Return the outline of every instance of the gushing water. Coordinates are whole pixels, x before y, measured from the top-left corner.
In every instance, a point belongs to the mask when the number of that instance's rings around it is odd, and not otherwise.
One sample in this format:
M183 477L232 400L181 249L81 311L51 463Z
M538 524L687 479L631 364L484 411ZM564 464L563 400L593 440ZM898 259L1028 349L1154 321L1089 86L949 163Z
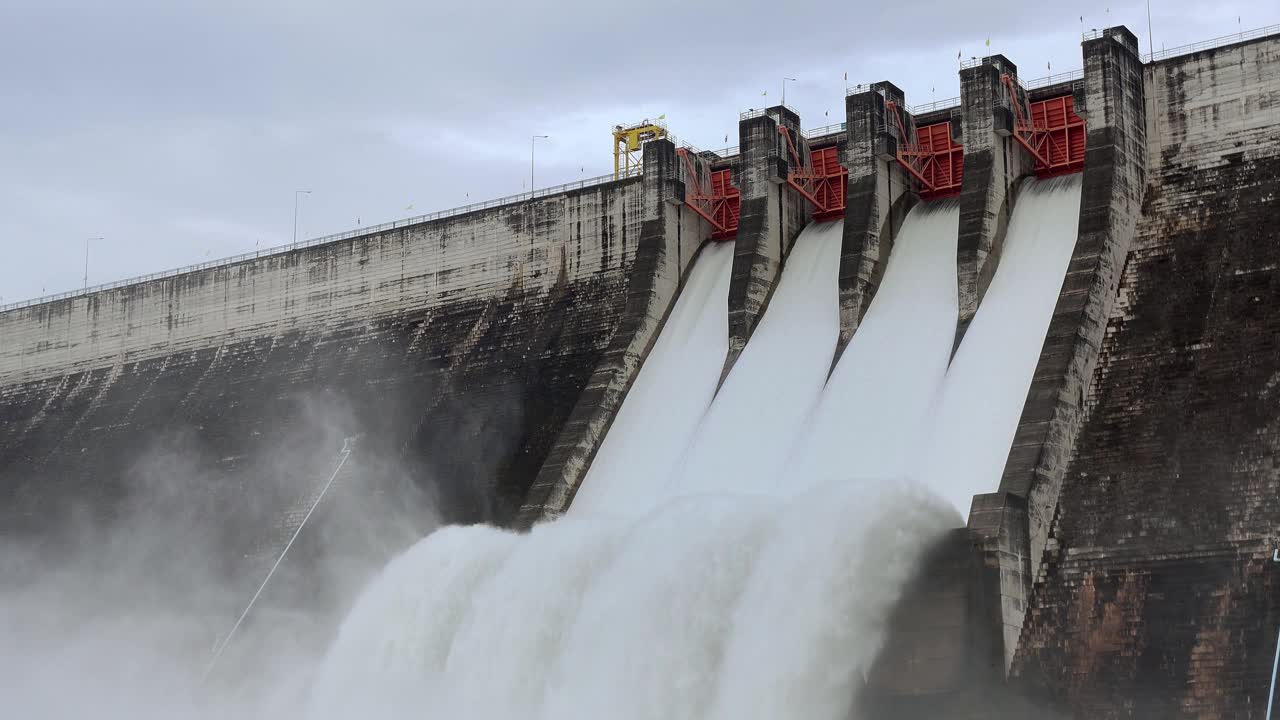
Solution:
M717 243L704 246L673 309L613 423L570 507L573 514L606 510L629 513L652 507L655 483L668 476L711 403L728 348L727 298L733 258L733 244Z
M388 567L351 612L316 682L310 715L321 720L348 716L563 720L753 720L835 720L845 718L879 648L887 618L926 545L961 518L938 494L952 482L951 473L916 472L930 432L948 439L952 420L930 420L959 406L973 381L965 380L966 354L947 370L956 319L955 259L958 210L946 204L914 209L900 231L879 293L828 381L839 325L836 279L843 223L812 225L797 239L774 297L752 339L717 393L727 340L725 307L732 248L706 247L575 500L572 513L520 537L485 527L438 531ZM1033 236L1037 199L1011 225L1007 261L1015 269L1034 264L1039 284L1057 286ZM1021 304L1027 280L996 277L982 313L970 328L965 347L988 348L986 325L1004 323L988 305ZM1040 343L1020 337L1016 352L1034 357Z
M951 201L913 207L900 230L878 291L834 371L788 462L796 478L813 485L857 478L869 479L904 478L912 474L920 440L947 368L957 319L956 247L959 217L958 205Z
M1016 201L998 267L947 373L934 423L923 477L950 478L938 487L955 507L966 513L973 494L996 491L1076 240L1081 186L1078 173L1050 180L1026 180Z
M777 485L789 449L822 391L830 366L839 332L838 273L844 221L812 224L800 235L786 261L785 269L766 311L693 438L681 468L671 475L670 487L674 493L720 492L790 493Z

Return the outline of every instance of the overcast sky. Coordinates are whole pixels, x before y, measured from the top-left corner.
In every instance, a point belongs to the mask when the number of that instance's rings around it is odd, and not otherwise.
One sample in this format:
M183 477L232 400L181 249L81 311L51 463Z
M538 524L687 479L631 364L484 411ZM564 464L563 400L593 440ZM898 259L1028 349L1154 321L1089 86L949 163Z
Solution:
M735 144L738 112L779 102L781 77L793 77L786 94L808 128L842 121L845 72L850 85L887 79L904 88L910 105L958 95L957 55L1006 54L1025 80L1080 67L1080 28L1127 24L1147 44L1145 4L1129 2L818 2L787 4L772 0L653 0L631 4L601 0L531 3L370 0L340 4L318 0L109 0L0 0L0 304L76 288L83 282L85 238L92 238L88 278L91 285L290 242L295 190L312 190L300 205L299 237L311 237L525 191L529 181L531 134L549 134L538 146L537 185L558 184L611 171L611 125L664 114L672 133L706 150ZM1157 50L1280 22L1275 0L1157 0L1151 11Z

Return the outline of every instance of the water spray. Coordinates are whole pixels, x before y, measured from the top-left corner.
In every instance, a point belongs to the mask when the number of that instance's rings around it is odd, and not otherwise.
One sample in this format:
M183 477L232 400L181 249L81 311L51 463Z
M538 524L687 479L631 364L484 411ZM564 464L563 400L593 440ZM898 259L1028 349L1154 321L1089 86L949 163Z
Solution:
M335 468L317 496L252 597L222 642L215 647L213 654L202 676L202 681L207 680L225 650L265 589L274 574L342 469L354 448L356 437L345 437Z

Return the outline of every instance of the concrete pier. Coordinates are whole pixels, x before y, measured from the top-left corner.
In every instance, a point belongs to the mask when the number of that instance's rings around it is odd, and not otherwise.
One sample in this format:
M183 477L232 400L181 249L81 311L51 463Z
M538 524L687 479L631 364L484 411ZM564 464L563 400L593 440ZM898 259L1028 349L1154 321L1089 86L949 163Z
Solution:
M1001 54L983 58L979 64L960 69L962 115L961 121L964 150L963 182L960 197L960 218L957 253L959 316L955 347L959 345L995 272L1012 209L1017 182L1032 171L1033 162L1012 137L1013 115L1001 77L1005 73L1017 77L1017 67Z
M891 153L897 149L882 146L888 136L882 133L893 121L886 113L886 99L904 107L903 92L890 82L881 82L846 97L846 144L841 163L849 170L846 198L846 212L839 281L840 291L840 335L835 362L854 334L875 295L889 258L895 234L917 197L912 190L911 179Z
M802 158L807 156L798 115L785 106L775 106L767 109L744 114L739 123L740 151L742 159L735 178L741 193L741 209L729 297L729 318L730 348L722 377L726 376L749 339L772 294L788 251L809 220L811 212L808 203L785 183L790 160L785 141L777 129L781 126L788 129Z

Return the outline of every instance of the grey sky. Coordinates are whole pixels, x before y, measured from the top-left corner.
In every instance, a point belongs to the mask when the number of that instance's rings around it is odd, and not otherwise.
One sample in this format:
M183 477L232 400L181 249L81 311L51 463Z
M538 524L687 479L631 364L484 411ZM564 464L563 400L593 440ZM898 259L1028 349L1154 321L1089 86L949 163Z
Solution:
M0 304L80 287L85 238L101 236L91 249L89 283L95 284L289 242L295 188L314 191L302 201L299 237L310 237L524 191L529 178L529 135L550 134L538 147L538 186L560 183L611 171L610 127L663 113L673 133L705 149L735 144L738 112L779 100L780 78L788 75L787 99L809 128L842 121L845 71L851 84L889 79L905 89L911 105L958 95L957 57L1003 52L1027 79L1080 67L1080 14L1086 28L1126 23L1147 44L1145 3L1102 0L1055 4L990 0L983 3L912 2L782 4L774 0L525 3L376 0L345 4L291 0L187 2L181 0L0 0ZM1234 0L1212 3L1159 0L1152 7L1155 47L1171 47L1280 22L1274 0Z

